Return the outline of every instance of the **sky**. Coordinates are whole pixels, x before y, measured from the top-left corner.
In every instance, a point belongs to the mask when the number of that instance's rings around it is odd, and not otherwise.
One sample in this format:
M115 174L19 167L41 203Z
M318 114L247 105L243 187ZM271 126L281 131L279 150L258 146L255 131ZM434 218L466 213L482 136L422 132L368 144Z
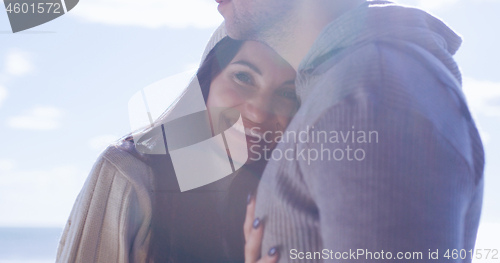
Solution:
M60 227L64 226L74 201L95 161L106 145L130 131L127 106L128 100L143 87L167 77L196 67L210 35L222 21L214 0L140 0L81 0L79 4L66 15L30 30L12 34L6 12L0 11L0 136L2 140L0 150L0 227ZM496 47L500 40L500 0L402 0L401 3L420 7L442 19L464 38L463 45L455 56L464 77L464 92L481 134L486 151L485 194L481 224L488 228L482 242L500 235L500 161L500 67L500 50Z

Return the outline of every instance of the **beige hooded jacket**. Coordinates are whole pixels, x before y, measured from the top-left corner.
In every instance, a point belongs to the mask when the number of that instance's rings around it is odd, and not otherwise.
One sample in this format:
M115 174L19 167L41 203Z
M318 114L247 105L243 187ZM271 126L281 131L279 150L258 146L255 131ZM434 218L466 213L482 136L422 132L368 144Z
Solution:
M58 249L56 262L145 262L148 252L151 233L152 203L152 186L153 173L150 167L118 145L111 145L100 155L76 200L62 235ZM201 61L206 57L209 52L226 34L223 23L213 34L207 45Z

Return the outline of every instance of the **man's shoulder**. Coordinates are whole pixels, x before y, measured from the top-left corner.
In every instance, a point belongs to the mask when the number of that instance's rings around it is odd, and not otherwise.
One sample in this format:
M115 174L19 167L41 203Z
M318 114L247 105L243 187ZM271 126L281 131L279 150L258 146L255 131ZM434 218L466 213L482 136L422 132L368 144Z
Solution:
M437 80L438 74L442 73L441 70L445 70L445 65L430 53L414 44L408 43L373 42L351 47L340 52L323 63L318 69L322 79L335 83L356 84L359 86L379 86L398 85L403 87L413 85L427 81L433 82Z
M350 108L357 109L357 115L352 117L360 119L373 113L379 113L375 117L379 120L387 120L378 124L392 123L396 120L388 118L387 112L406 117L400 117L397 121L404 123L413 122L417 120L415 116L431 125L436 132L450 143L471 162L471 152L469 128L475 125L469 122L470 118L459 82L447 68L435 57L411 45L405 48L385 43L370 43L356 49L337 61L325 61L329 67L311 89L309 96L302 106L302 115L307 116L303 121L313 123L323 117L328 118L329 110L337 107L339 114Z
M322 64L317 70L324 70L316 76L317 80L308 87L310 91L301 107L300 113L306 117L303 122L313 122L319 118L331 108L340 104L349 105L358 105L360 109L368 110L367 105L371 105L371 110L379 112L386 109L411 114L417 114L435 125L443 133L453 127L465 127L467 119L463 112L464 103L458 81L452 79L453 75L431 55L426 53L411 45L403 48L393 44L374 42L344 51L345 55L334 56ZM456 134L448 135L458 138L464 138L465 134L463 128L456 128ZM447 79L451 81L442 81Z
M380 42L373 42L357 47L353 47L339 55L331 58L323 63L317 70L320 71L314 84L308 88L307 100L314 101L320 98L326 98L324 102L325 106L332 106L348 96L356 96L358 102L364 103L358 100L377 100L382 105L419 111L424 115L428 115L426 109L434 108L436 103L452 109L460 99L454 91L460 92L460 84L435 57L413 46L407 46L399 49L397 45ZM443 79L450 79L444 82Z

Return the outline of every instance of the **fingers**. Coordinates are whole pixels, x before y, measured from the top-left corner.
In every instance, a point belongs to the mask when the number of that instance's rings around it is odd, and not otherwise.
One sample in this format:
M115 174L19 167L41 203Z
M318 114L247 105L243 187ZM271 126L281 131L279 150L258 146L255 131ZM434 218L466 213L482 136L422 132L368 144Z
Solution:
M261 253L261 244L264 230L263 223L259 218L256 218L253 222L251 231L250 232L247 241L245 245L245 261L246 263L250 263L257 262L257 261L260 257Z
M244 223L245 249L245 263L274 263L278 261L279 257L279 252L277 248L271 248L268 253L261 257L261 247L264 230L264 224L263 220L259 218L255 218L255 209L256 201L254 195L249 195L245 221Z
M252 225L254 220L255 208L255 197L251 194L248 195L247 204L246 215L244 224L243 229L244 227L244 232L245 242L247 243L250 236L250 234L252 230Z
M270 249L267 254L260 259L257 263L275 263L278 261L279 257L279 252L277 248L274 247Z

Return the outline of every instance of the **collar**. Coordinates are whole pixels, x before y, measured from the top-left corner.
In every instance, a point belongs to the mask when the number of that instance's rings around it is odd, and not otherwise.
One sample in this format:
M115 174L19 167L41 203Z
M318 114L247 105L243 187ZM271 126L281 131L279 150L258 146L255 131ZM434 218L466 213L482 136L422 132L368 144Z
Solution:
M339 51L351 45L355 41L358 34L364 27L368 7L374 6L389 5L394 3L387 1L365 1L353 9L345 13L327 25L322 31L314 43L309 51L299 65L298 70L299 74L310 74L321 64Z

